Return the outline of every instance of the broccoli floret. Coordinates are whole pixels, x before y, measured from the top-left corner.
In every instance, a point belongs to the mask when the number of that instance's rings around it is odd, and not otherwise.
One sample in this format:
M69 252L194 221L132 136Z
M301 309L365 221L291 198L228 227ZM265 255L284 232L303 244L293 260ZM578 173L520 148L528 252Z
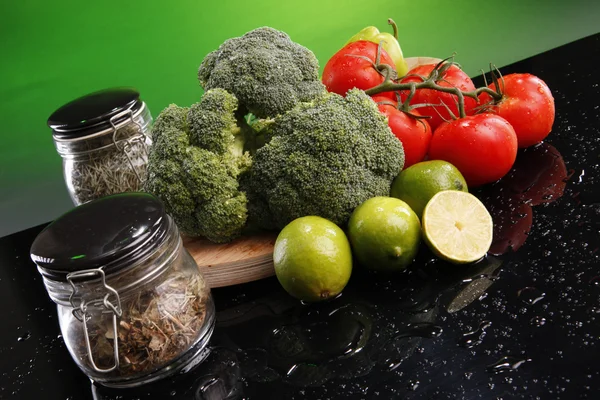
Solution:
M281 228L294 219L306 215L316 215L324 217L341 226L345 225L355 207L371 197L388 195L392 181L402 169L404 164L404 152L401 143L390 131L385 117L381 115L373 101L364 92L355 89L348 92L345 98L335 94L329 94L310 103L301 103L287 113L276 118L270 127L271 139L267 144L256 151L251 169L242 184L252 204L250 211L250 221L265 228Z
M188 131L187 122L187 114L189 110L189 107L180 107L174 104L171 104L161 112L155 121L151 133L153 141L156 142L161 134L171 128L186 132Z
M160 198L182 232L191 237L203 236L214 242L227 242L240 235L246 223L247 215L246 195L239 190L238 177L251 166L251 160L247 152L243 152L244 142L235 118L237 103L236 97L222 89L214 89L206 92L200 102L188 108L171 105L161 112L152 129L153 144L151 148L148 163L148 176L144 189Z
M198 76L201 86L206 90L222 88L235 95L240 103L240 108L261 118L274 117L291 109L298 103L312 100L323 95L326 91L319 78L319 66L315 55L308 49L292 41L287 34L269 27L262 27L249 32L242 36L226 40L219 48L206 56L199 67Z
M224 90L212 90L205 93L200 102L190 107L188 114L190 141L194 146L200 147L220 155L230 153L240 157L243 154L244 138L241 134L241 130L235 117L235 113L238 107L238 102L236 98Z

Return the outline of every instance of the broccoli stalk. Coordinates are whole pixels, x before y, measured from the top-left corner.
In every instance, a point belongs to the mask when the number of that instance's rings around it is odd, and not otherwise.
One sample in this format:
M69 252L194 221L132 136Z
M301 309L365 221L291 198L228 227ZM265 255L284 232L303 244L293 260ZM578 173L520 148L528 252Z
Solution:
M214 89L206 92L199 102L188 108L171 105L160 113L152 129L153 145L150 152L148 164L148 178L145 184L145 190L159 197L164 203L168 212L174 219L181 231L188 236L203 236L215 242L227 242L240 235L246 223L247 215L247 202L245 193L239 190L238 177L251 166L250 155L244 151L245 138L235 114L238 106L237 98L223 89Z

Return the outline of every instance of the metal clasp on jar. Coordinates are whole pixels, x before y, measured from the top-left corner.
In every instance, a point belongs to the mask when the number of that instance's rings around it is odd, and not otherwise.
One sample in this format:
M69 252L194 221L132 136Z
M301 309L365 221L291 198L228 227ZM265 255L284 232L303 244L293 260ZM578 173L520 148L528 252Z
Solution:
M122 315L121 301L118 292L106 283L106 279L104 271L100 268L79 271L68 274L66 278L69 283L72 287L72 291L69 300L73 308L72 312L75 318L83 323L86 347L88 354L88 358L94 370L101 373L107 373L119 368L118 333L118 320ZM89 307L97 307L102 305L108 312L112 312L113 316L113 331L114 337L113 342L114 354L115 364L109 368L104 369L97 366L93 358L88 329L87 322L90 318L87 312ZM77 288L75 281L92 280L100 277L102 286L106 290L106 294L99 298L87 301L87 303L81 295L79 304L75 304ZM110 301L111 294L114 298L114 303Z
M131 157L131 147L135 142L139 142L142 146L146 159L148 156L148 150L145 145L148 139L148 137L143 130L142 125L134 119L133 111L130 109L117 114L110 118L110 123L113 129L112 140L116 148L124 153L128 160L131 167L141 184L143 184L145 180L140 175ZM116 120L128 114L132 124L137 127L140 134L134 137L118 140L117 136L119 131L115 122ZM119 144L122 140L126 143L120 148Z

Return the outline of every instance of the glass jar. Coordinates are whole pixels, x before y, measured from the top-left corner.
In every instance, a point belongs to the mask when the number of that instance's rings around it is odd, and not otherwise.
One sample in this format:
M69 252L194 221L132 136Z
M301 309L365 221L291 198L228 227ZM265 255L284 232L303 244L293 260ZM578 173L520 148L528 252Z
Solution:
M163 204L154 196L144 193L123 193L98 199L75 208L62 216L45 228L37 237L31 246L31 258L36 263L50 297L57 305L61 332L70 354L79 367L91 380L110 387L133 387L190 370L204 359L208 353L206 347L215 323L215 311L210 291L194 260L184 247L176 225L166 213Z
M48 119L48 126L52 129L54 142L57 150L63 159L63 170L65 182L69 193L76 206L107 195L140 190L146 177L146 168L149 148L151 141L149 134L152 118L146 104L140 100L140 95L136 90L129 88L115 88L92 93L68 103L56 110Z

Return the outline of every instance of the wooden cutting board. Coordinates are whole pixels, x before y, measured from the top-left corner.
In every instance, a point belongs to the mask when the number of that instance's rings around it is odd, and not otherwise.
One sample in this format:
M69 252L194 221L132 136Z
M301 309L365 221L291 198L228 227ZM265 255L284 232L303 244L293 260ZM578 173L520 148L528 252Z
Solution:
M239 238L229 243L223 244L216 244L204 239L183 238L183 244L195 260L208 284L212 288L228 286L244 283L266 278L274 275L273 258L273 247L278 233L263 233Z

